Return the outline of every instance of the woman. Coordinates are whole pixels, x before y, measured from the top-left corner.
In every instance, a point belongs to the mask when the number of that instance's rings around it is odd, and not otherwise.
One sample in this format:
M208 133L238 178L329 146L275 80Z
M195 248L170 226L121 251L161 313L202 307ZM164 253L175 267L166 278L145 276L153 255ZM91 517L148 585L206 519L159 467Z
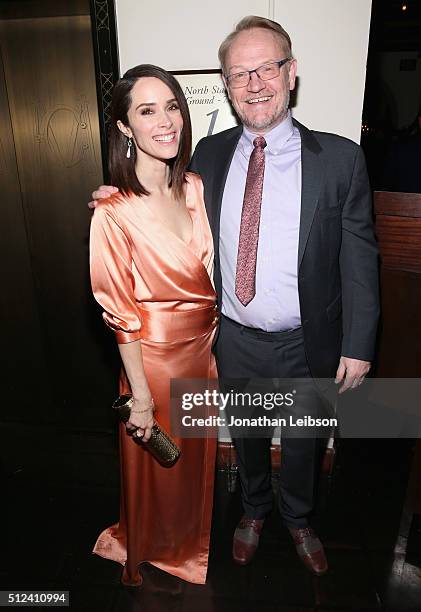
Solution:
M103 308L105 322L115 333L123 365L119 392L133 394L134 402L127 428L120 424L121 482L120 522L101 533L94 547L94 553L124 564L122 583L129 585L140 585L139 564L146 561L178 577L196 583L205 583L209 548L216 439L176 439L182 453L174 467L163 467L131 436L145 440L149 439L153 422L153 406L157 420L165 430L170 431L169 402L171 378L208 378L216 375L211 346L217 320L214 290L211 281L213 258L212 238L204 206L202 184L199 176L186 172L191 146L191 128L188 107L180 86L173 76L162 69L151 65L140 65L128 71L114 88L110 140L109 167L112 184L118 186L119 192L98 204L92 220L90 246L92 288L96 299Z

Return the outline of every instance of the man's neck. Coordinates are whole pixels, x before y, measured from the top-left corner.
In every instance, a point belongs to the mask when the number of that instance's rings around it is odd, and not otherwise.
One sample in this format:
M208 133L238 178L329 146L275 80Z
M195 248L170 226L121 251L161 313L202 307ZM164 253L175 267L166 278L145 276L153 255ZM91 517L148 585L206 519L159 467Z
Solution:
M260 129L255 127L244 124L243 125L249 132L257 136L263 136L263 137L274 130L283 123L290 117L289 109L286 114L279 118L269 126L265 128Z
M257 134L264 137L269 145L270 142L273 146L277 146L280 143L285 142L289 139L293 132L294 127L293 126L291 114L288 112L282 121L271 127L271 129L263 132L253 129L251 129L245 125L243 127L243 139L250 144L252 143Z

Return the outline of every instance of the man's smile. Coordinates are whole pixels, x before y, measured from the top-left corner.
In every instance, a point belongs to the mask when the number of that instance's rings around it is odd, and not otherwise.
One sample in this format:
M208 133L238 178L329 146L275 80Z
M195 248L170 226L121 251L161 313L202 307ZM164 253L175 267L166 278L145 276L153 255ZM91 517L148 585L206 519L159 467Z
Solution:
M267 102L271 100L273 96L262 96L258 97L254 97L247 100L246 99L246 103L251 104L263 103Z

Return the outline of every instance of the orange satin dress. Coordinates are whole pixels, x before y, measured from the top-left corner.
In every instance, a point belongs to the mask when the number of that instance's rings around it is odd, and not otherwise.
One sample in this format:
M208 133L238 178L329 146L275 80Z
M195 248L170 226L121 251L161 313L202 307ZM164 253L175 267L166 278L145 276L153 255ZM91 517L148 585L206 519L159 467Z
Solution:
M146 204L141 198L117 195L101 202L96 208L91 225L90 250L91 278L94 296L104 310L104 321L114 330L118 344L140 339L145 372L156 408L155 417L169 433L170 378L216 378L215 363L211 348L216 322L215 292L211 281L213 265L213 242L204 204L202 182L196 174L186 173L186 204L192 220L192 237L188 245L153 215L153 203ZM148 452L129 437L121 423L120 431L121 486L120 521L100 534L92 552L124 565L122 583L130 585L140 585L139 563L146 562L190 582L202 584L206 581L211 523L216 446L216 438L175 439L181 449L181 456L173 467L162 467ZM120 392L128 392L130 388L123 370L120 382Z

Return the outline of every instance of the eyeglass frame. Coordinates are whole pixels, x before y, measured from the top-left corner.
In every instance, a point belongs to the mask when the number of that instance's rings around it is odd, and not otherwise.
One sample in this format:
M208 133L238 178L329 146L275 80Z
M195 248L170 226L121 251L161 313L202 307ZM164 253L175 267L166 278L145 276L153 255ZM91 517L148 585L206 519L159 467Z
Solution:
M251 79L251 75L253 72L256 73L256 76L263 81L271 80L277 77L280 73L279 69L279 74L274 76L267 79L263 79L258 73L257 71L261 68L268 65L273 64L278 64L280 70L288 61L290 61L294 58L289 57L280 60L276 60L268 62L266 62L255 69L249 70L242 70L233 74L229 75L224 75L227 83L229 86L235 89L236 88L244 87L248 85ZM248 73L248 82L242 85L233 86L230 81L233 77L242 73Z

